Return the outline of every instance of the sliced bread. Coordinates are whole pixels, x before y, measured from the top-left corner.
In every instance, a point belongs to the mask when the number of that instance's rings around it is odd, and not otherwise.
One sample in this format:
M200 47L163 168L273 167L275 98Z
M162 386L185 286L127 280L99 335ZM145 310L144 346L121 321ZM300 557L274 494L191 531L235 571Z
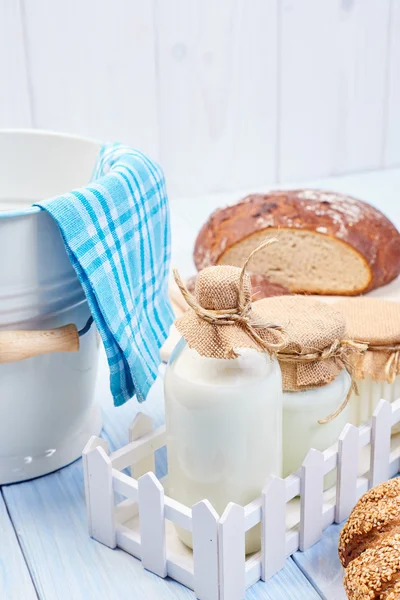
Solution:
M219 264L242 265L249 253L268 237L276 237L278 242L267 247L254 256L250 266L251 272L267 276L270 281L284 286L294 293L337 295L357 295L387 284L400 274L400 235L396 228L380 211L361 201L341 194L317 190L275 191L267 195L255 194L247 197L235 205L215 211L201 230L195 243L194 260L198 270L210 265Z

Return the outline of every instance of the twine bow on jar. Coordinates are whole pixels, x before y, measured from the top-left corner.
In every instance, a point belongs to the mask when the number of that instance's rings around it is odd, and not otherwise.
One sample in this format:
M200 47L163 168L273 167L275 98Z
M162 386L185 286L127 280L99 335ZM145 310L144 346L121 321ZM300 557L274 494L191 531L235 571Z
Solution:
M388 383L392 384L400 371L400 345L375 345L366 343L368 351L375 352L380 352L388 354L387 359L384 364L384 370L385 378Z
M346 407L353 392L358 396L358 390L354 372L354 368L349 358L353 354L360 355L366 351L368 347L366 344L349 340L342 340L336 339L331 345L319 351L307 353L286 353L282 352L277 354L278 361L285 363L303 363L328 360L333 359L340 367L348 372L351 378L351 383L350 388L344 400L334 412L322 419L318 420L318 424L325 424L336 418Z
M283 327L262 319L254 310L251 299L251 282L246 268L253 255L277 240L268 239L251 253L241 268L229 266L218 266L208 267L200 272L197 279L195 295L190 294L180 277L177 269L173 270L175 280L184 298L191 310L176 321L176 326L191 347L204 356L231 359L239 356L234 348L254 348L274 356L285 345Z

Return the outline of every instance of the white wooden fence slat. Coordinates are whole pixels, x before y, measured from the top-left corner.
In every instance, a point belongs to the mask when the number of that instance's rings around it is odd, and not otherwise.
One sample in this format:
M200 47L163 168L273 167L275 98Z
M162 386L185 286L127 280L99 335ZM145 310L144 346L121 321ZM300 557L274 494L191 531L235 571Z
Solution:
M114 491L119 493L123 496L137 502L138 494L138 482L131 477L112 468L113 482L113 487Z
M365 477L359 477L357 481L357 500L365 493L368 491L369 487L369 480Z
M138 514L138 507L137 503L130 499L126 498L115 506L115 519L116 527L123 524L132 519Z
M334 469L337 467L338 460L337 443L335 444L323 452L324 460L324 474L330 473Z
M121 470L143 459L165 445L166 441L165 428L165 424L155 430L142 436L139 440L128 443L127 445L112 453L110 457L114 468Z
M129 430L129 442L133 442L138 440L154 430L154 425L150 416L145 414L146 413L139 412L133 420ZM148 472L151 472L155 473L155 459L154 452L150 452L147 456L135 462L131 466L131 475L137 479Z
M220 596L220 600L243 600L245 593L245 542L244 523L245 519L244 508L234 503L229 503L222 516L219 521L218 527L219 549Z
M204 500L192 506L193 553L194 571L194 590L197 597L201 600L219 600L219 576L218 553L218 522L219 516L208 500Z
M112 548L116 547L116 538L114 508L114 500L112 474L112 464L110 458L106 453L108 446L104 440L100 440L99 445L90 450L90 444L96 442L92 439L83 451L83 456L87 510L89 515L88 523L90 536L102 543Z
M91 502L95 501L95 498L90 499L89 481L88 470L88 462L87 458L88 454L98 446L103 448L106 454L108 454L108 445L107 441L97 436L91 436L84 449L82 453L82 460L84 479L85 498L86 510L87 521L89 533L90 535L91 527Z
M135 532L131 530L123 525L119 525L116 532L117 540L117 546L132 555L140 559L141 557L141 547L139 535Z
M283 567L286 559L286 490L285 481L279 477L271 476L268 481L262 492L262 578L264 581L271 577Z
M168 559L167 564L168 576L177 581L183 585L193 590L194 588L194 579L193 572L185 565L176 563L172 560Z
M359 444L359 439L358 428L348 423L343 430L339 438L338 449L338 465L337 478L336 501L335 523L339 523L348 517L356 502L357 494L357 485Z
M400 471L400 448L395 452L391 453L391 455L389 467L389 478L391 478L397 475Z
M139 514L141 545L141 558L144 567L161 577L166 577L167 573L166 550L165 522L164 513L164 489L153 473L147 473L139 478L138 482L139 492Z
M288 557L295 553L299 548L299 543L300 535L298 531L292 531L287 534L286 541L286 557Z
M335 506L330 504L326 504L323 506L322 521L322 528L323 530L333 523L334 523L335 519Z
M188 531L192 531L192 510L186 506L171 498L165 495L164 504L165 502L164 511L165 517L177 525L182 527Z
M363 425L359 426L359 448L361 448L367 445L371 442L371 428L370 424L366 425Z
M390 404L386 400L381 400L375 410L372 418L371 441L371 457L370 480L370 486L373 487L389 478L390 437L391 435L392 409Z
M262 578L262 568L261 553L257 552L248 559L246 560L245 567L245 574L246 572L245 581L246 589L253 585Z
M322 515L323 501L324 458L322 452L311 449L307 455L301 467L301 487L300 514L300 550L304 551L318 541L322 535L323 525Z
M398 423L400 419L400 399L395 400L397 401L391 403L392 409L392 425L394 425Z
M300 494L301 485L301 481L299 476L295 474L291 474L285 478L286 492L286 502L288 502Z
M262 497L260 496L245 506L245 526L246 532L257 524L261 522L262 514Z

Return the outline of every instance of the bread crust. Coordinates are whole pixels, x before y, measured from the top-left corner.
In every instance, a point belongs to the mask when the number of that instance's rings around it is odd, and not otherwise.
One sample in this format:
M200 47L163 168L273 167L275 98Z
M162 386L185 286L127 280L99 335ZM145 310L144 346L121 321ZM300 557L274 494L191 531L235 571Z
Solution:
M200 230L195 244L194 261L198 270L221 262L226 251L250 236L263 231L268 235L268 229L272 228L305 230L333 238L347 245L359 255L368 268L370 275L369 281L362 289L340 292L341 295L355 295L367 292L390 282L400 274L400 234L392 223L377 209L361 201L345 195L319 190L293 190L251 195L234 205L226 208L216 210ZM318 293L338 294L333 290L327 289ZM294 292L299 293L305 290L295 289Z

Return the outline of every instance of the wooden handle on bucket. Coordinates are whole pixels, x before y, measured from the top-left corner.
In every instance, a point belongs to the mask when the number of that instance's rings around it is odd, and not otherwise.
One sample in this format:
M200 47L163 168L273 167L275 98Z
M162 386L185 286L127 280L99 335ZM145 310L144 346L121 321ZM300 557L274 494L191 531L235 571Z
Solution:
M6 331L0 331L0 363L9 363L44 354L63 352L75 352L79 350L79 335L75 325L70 324L65 326L49 330L28 330Z

